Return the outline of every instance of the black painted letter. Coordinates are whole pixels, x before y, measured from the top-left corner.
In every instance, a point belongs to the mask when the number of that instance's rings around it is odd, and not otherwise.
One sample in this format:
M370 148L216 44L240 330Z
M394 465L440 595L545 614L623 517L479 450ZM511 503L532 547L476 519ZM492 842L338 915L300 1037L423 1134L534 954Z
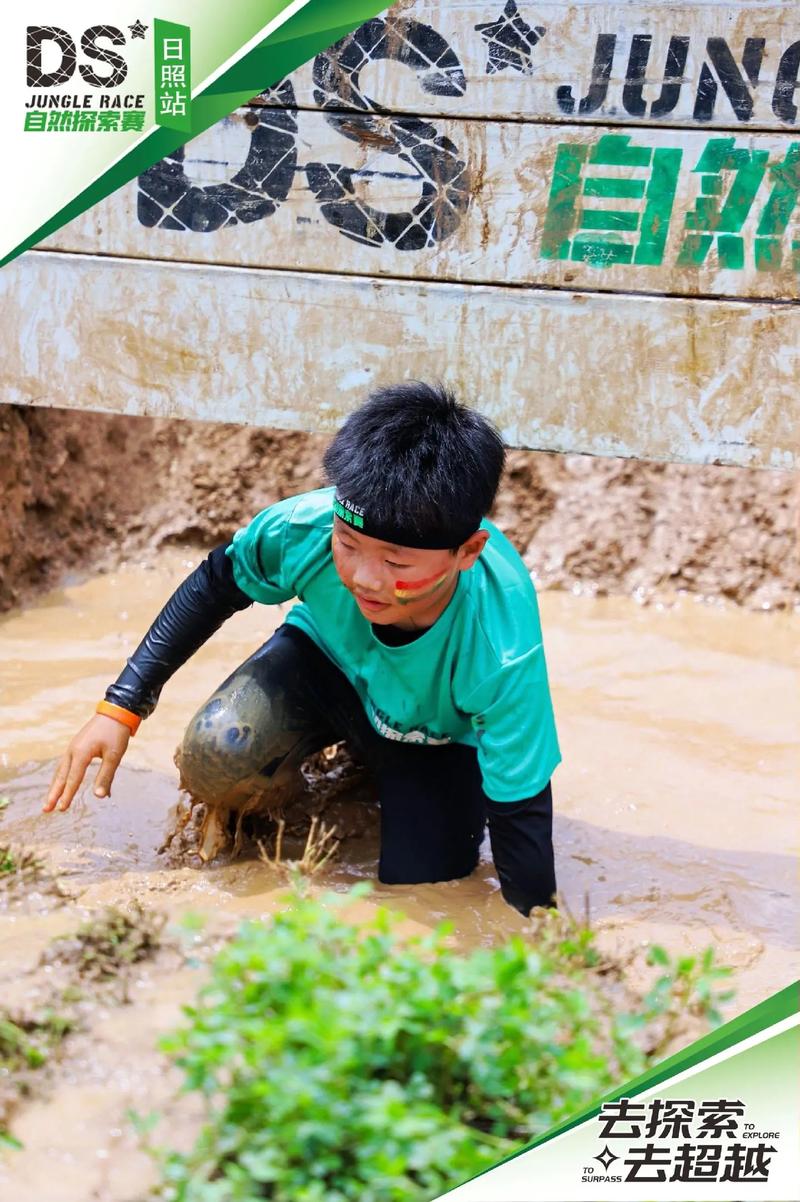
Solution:
M793 124L797 120L798 108L793 99L794 92L798 85L798 73L800 69L800 40L789 46L782 55L778 69L772 104L774 114L782 121Z
M244 164L228 183L201 185L193 184L184 171L185 148L181 147L139 176L138 219L142 225L179 231L212 232L223 227L252 222L271 216L290 191L297 164L297 128L295 96L291 83L287 80L262 95L286 107L264 107L251 114L254 125L248 154Z
M616 46L616 34L600 34L597 40L590 87L585 97L580 100L578 107L579 115L590 115L600 107L606 98ZM565 114L573 114L575 107L575 102L570 84L557 87L556 96L559 107Z
M736 63L725 39L711 36L707 41L707 54L730 101L737 119L743 123L752 119L753 103L752 94ZM696 121L709 121L713 116L718 88L717 83L708 63L704 61L700 74L693 115ZM764 38L746 38L742 64L751 88L755 89L758 83L765 42Z
M348 116L326 111L326 120L341 135L371 151L393 155L411 170L405 174L421 185L421 198L410 212L382 212L357 197L355 179L377 174L367 168L349 168L337 163L311 162L306 169L309 185L320 204L324 218L352 240L372 245L392 244L398 250L417 250L435 245L451 235L458 226L469 204L469 174L456 146L428 122L419 119L363 115L387 110L360 89L360 73L372 60L391 59L414 69L423 90L436 95L461 96L466 86L463 70L455 53L437 31L413 19L371 19L314 60L315 101L325 109L354 109Z
M687 60L690 38L683 36L671 36L668 49L661 92L651 105L650 113L652 117L663 117L672 112L678 104ZM650 56L652 36L648 34L635 34L632 41L626 80L622 95L623 108L633 116L644 118L647 114L647 105L643 98L643 88Z

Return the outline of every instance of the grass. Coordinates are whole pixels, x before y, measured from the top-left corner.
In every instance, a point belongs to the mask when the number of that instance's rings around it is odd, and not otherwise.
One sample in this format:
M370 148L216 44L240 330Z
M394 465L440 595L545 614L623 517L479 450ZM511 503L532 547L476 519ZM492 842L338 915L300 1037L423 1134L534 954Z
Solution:
M284 818L278 819L273 852L270 854L263 842L258 842L260 860L267 865L276 870L290 883L300 878L312 878L318 875L337 852L340 843L336 839L336 827L329 828L316 816L312 816L303 851L300 860L286 860L283 854L283 839L286 826Z
M111 983L122 986L123 1000L127 1001L128 970L134 965L153 956L162 944L162 934L166 919L165 915L144 909L137 901L127 912L115 907L110 907L81 925L73 935L60 937L51 942L42 960L46 965L55 962L69 965L76 981L104 984Z
M84 922L72 936L59 937L50 943L40 959L38 967L59 966L64 970L60 984L50 984L46 999L37 1010L16 1010L0 1005L0 1146L19 1146L9 1131L10 1117L19 1100L32 1094L38 1073L56 1059L66 1037L84 1025L82 1005L87 999L87 985L92 1001L105 994L122 1003L129 1001L129 976L133 966L153 956L163 944L162 932L166 919L163 915L145 910L137 904L127 912L111 907Z
M462 954L452 948L452 928L446 924L422 938L398 934L400 916L380 907L364 926L355 927L336 911L366 890L315 898L298 886L285 909L266 924L248 923L214 961L210 982L186 1013L188 1022L161 1045L184 1073L184 1089L203 1098L206 1120L195 1146L188 1154L152 1147L162 1167L161 1197L172 1202L350 1202L424 1202L483 1169L661 1057L677 1031L676 1016L687 1008L705 1026L718 1020L725 970L715 966L713 953L672 961L661 948L652 953L657 979L645 997L634 997L625 985L625 967L599 952L592 930L556 911L539 912L526 938L514 937L502 946Z
M59 1002L53 1001L36 1012L24 1013L0 1006L0 1146L19 1146L8 1131L8 1124L13 1108L21 1098L32 1093L33 1073L48 1064L66 1036L75 1026L74 1013L62 997Z
M0 899L15 897L34 887L58 898L66 898L67 896L49 870L45 860L33 851L6 841L0 841ZM0 797L0 819L4 810L10 803L10 797Z
M6 843L0 843L0 888L7 890L25 888L40 882L48 877L46 866L43 860L32 851L15 847Z

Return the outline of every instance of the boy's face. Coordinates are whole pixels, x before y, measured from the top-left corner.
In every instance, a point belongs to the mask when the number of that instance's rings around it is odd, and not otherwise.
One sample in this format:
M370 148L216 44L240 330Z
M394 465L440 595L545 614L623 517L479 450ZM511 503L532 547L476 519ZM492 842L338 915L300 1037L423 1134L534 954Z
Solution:
M432 625L449 603L454 591L459 572L473 566L488 538L488 532L479 530L455 551L408 548L395 545L357 532L337 516L334 520L332 547L335 566L344 585L353 594L361 612L371 623L397 626L404 629L419 629Z

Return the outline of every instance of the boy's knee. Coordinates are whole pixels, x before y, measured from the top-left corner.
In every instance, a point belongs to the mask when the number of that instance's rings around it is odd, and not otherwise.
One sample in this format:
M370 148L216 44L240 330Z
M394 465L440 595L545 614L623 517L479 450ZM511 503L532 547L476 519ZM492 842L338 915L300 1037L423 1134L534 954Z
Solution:
M221 800L237 786L267 769L274 746L274 704L250 677L245 677L231 682L223 692L212 697L194 717L188 726L176 758L181 776L181 785L197 799L212 801Z

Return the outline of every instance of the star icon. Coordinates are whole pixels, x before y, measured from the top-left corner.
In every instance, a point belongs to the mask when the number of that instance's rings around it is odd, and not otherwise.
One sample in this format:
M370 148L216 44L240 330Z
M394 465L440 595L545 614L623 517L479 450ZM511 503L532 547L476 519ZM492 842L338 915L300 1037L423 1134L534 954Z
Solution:
M134 24L127 26L131 32L132 39L136 39L139 38L144 39L148 26L145 25L137 18Z
M618 1157L609 1150L607 1145L601 1153L593 1158L599 1160L606 1172L607 1172L609 1167Z
M532 27L526 23L520 14L515 0L508 0L502 14L495 22L479 24L474 27L487 44L489 52L486 70L488 74L498 73L508 68L515 70L523 74L533 74L532 51L546 31L545 27L539 25Z

